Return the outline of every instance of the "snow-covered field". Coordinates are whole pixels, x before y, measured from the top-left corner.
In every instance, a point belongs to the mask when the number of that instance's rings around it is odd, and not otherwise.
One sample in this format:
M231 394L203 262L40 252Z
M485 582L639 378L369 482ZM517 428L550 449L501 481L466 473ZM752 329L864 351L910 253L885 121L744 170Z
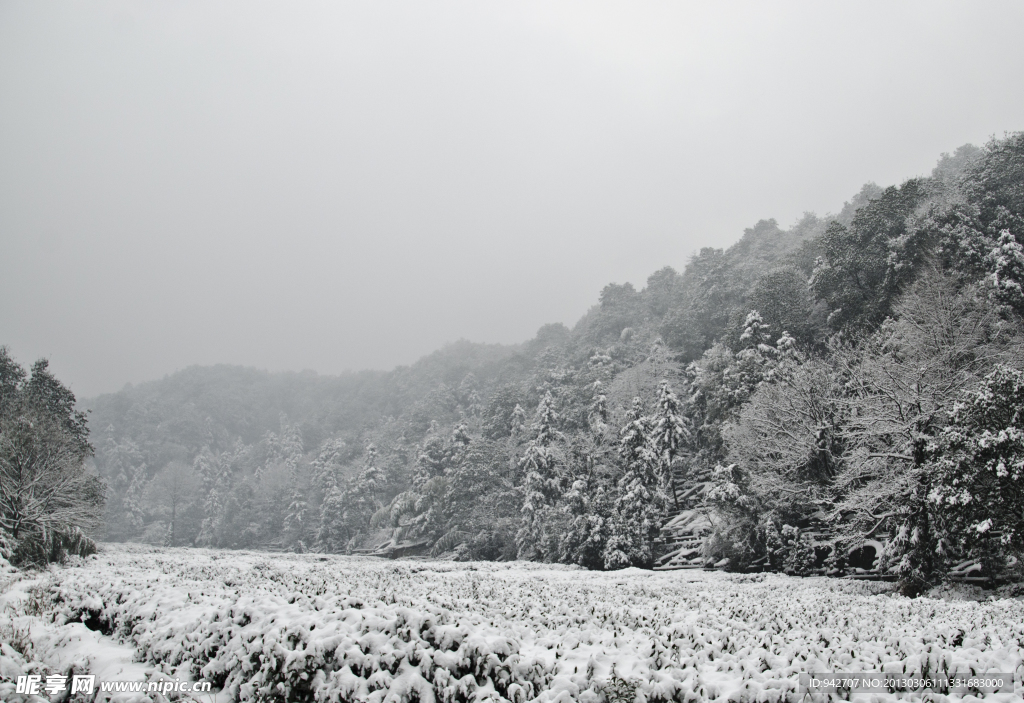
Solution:
M33 578L8 583L1 597L0 639L31 641L38 666L49 671L90 670L102 677L176 676L211 681L221 693L198 695L199 700L362 701L649 701L664 700L795 701L803 699L797 683L799 672L1024 673L1024 601L913 600L891 595L877 584L771 575L744 576L697 571L596 573L552 565L382 560L352 557L108 546L81 565L57 568ZM30 665L7 643L0 652L0 674L7 680ZM867 699L921 698L918 694L865 694ZM989 695L986 700L1022 700L1018 692ZM0 699L14 699L12 683L0 684Z

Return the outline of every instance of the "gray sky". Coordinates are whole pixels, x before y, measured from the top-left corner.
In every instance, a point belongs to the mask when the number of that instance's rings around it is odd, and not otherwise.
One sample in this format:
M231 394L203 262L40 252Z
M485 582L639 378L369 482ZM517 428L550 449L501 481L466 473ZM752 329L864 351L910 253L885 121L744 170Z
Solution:
M834 212L868 180L887 185L930 172L940 153L1024 127L1023 3L864 2L830 3L275 2L188 0L141 2L0 2L0 339L24 365L42 355L81 398L196 364L237 363L275 370L387 368L411 362L448 341L520 342L548 322L575 323L608 282L642 283L664 264L680 269L700 246L728 246L761 217L789 226L805 211Z

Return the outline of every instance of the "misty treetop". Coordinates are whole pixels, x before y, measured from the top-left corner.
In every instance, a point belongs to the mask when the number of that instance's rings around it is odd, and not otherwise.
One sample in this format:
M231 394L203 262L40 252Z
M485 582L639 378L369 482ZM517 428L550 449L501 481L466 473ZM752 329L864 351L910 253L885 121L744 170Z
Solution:
M1013 134L980 148L968 146L942 157L931 175L884 188L868 183L836 216L807 215L786 231L773 220L760 221L728 249L702 248L680 272L668 267L651 274L644 288L610 283L576 326L545 325L533 340L514 346L454 343L406 368L333 377L269 373L224 366L191 369L90 401L99 450L95 460L109 486L107 536L173 544L353 551L383 546L484 559L528 558L602 568L652 566L666 517L678 510L680 482L707 481L700 503L704 558L732 569L771 568L806 574L826 551L828 572L841 574L849 551L867 539L886 539L883 567L900 576L907 592L920 591L956 562L982 558L986 575L1013 569L1022 548L1021 325L1024 298L1024 134Z

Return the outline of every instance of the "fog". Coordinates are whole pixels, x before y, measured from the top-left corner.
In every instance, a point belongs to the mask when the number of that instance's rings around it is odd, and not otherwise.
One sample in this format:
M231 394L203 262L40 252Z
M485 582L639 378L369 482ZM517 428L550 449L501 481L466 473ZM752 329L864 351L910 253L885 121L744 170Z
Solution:
M806 211L835 212L868 180L887 185L928 173L941 153L1022 128L1023 5L1010 3L445 3L0 2L0 340L23 365L42 355L81 398L199 364L228 363L325 373L407 364L451 340L520 343L547 322L575 323L610 281L642 286L650 273L667 264L681 270L700 247L729 245L762 217L790 226Z

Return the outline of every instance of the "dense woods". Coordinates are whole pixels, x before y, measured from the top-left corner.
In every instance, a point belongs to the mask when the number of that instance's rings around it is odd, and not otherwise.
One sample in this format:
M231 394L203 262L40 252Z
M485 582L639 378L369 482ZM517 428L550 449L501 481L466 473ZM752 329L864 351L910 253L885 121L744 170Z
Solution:
M680 272L667 267L651 275L643 289L613 282L600 291L599 301L573 328L548 324L521 346L453 343L407 368L324 377L312 373L274 374L228 366L196 368L88 401L97 470L107 483L105 538L155 543L343 552L380 546L479 559L531 559L610 569L654 564L661 525L680 500L681 482L706 476L704 559L731 569L771 568L804 574L819 555L807 536L812 524L830 534L829 569L841 574L848 551L866 539L887 536L883 567L897 574L906 593L920 592L956 563L978 558L989 575L1015 569L1024 536L1024 359L1020 349L1024 300L1024 135L1014 134L979 148L966 146L942 157L930 176L883 189L869 183L835 216L806 215L787 231L772 220L760 221L729 249L702 248Z

